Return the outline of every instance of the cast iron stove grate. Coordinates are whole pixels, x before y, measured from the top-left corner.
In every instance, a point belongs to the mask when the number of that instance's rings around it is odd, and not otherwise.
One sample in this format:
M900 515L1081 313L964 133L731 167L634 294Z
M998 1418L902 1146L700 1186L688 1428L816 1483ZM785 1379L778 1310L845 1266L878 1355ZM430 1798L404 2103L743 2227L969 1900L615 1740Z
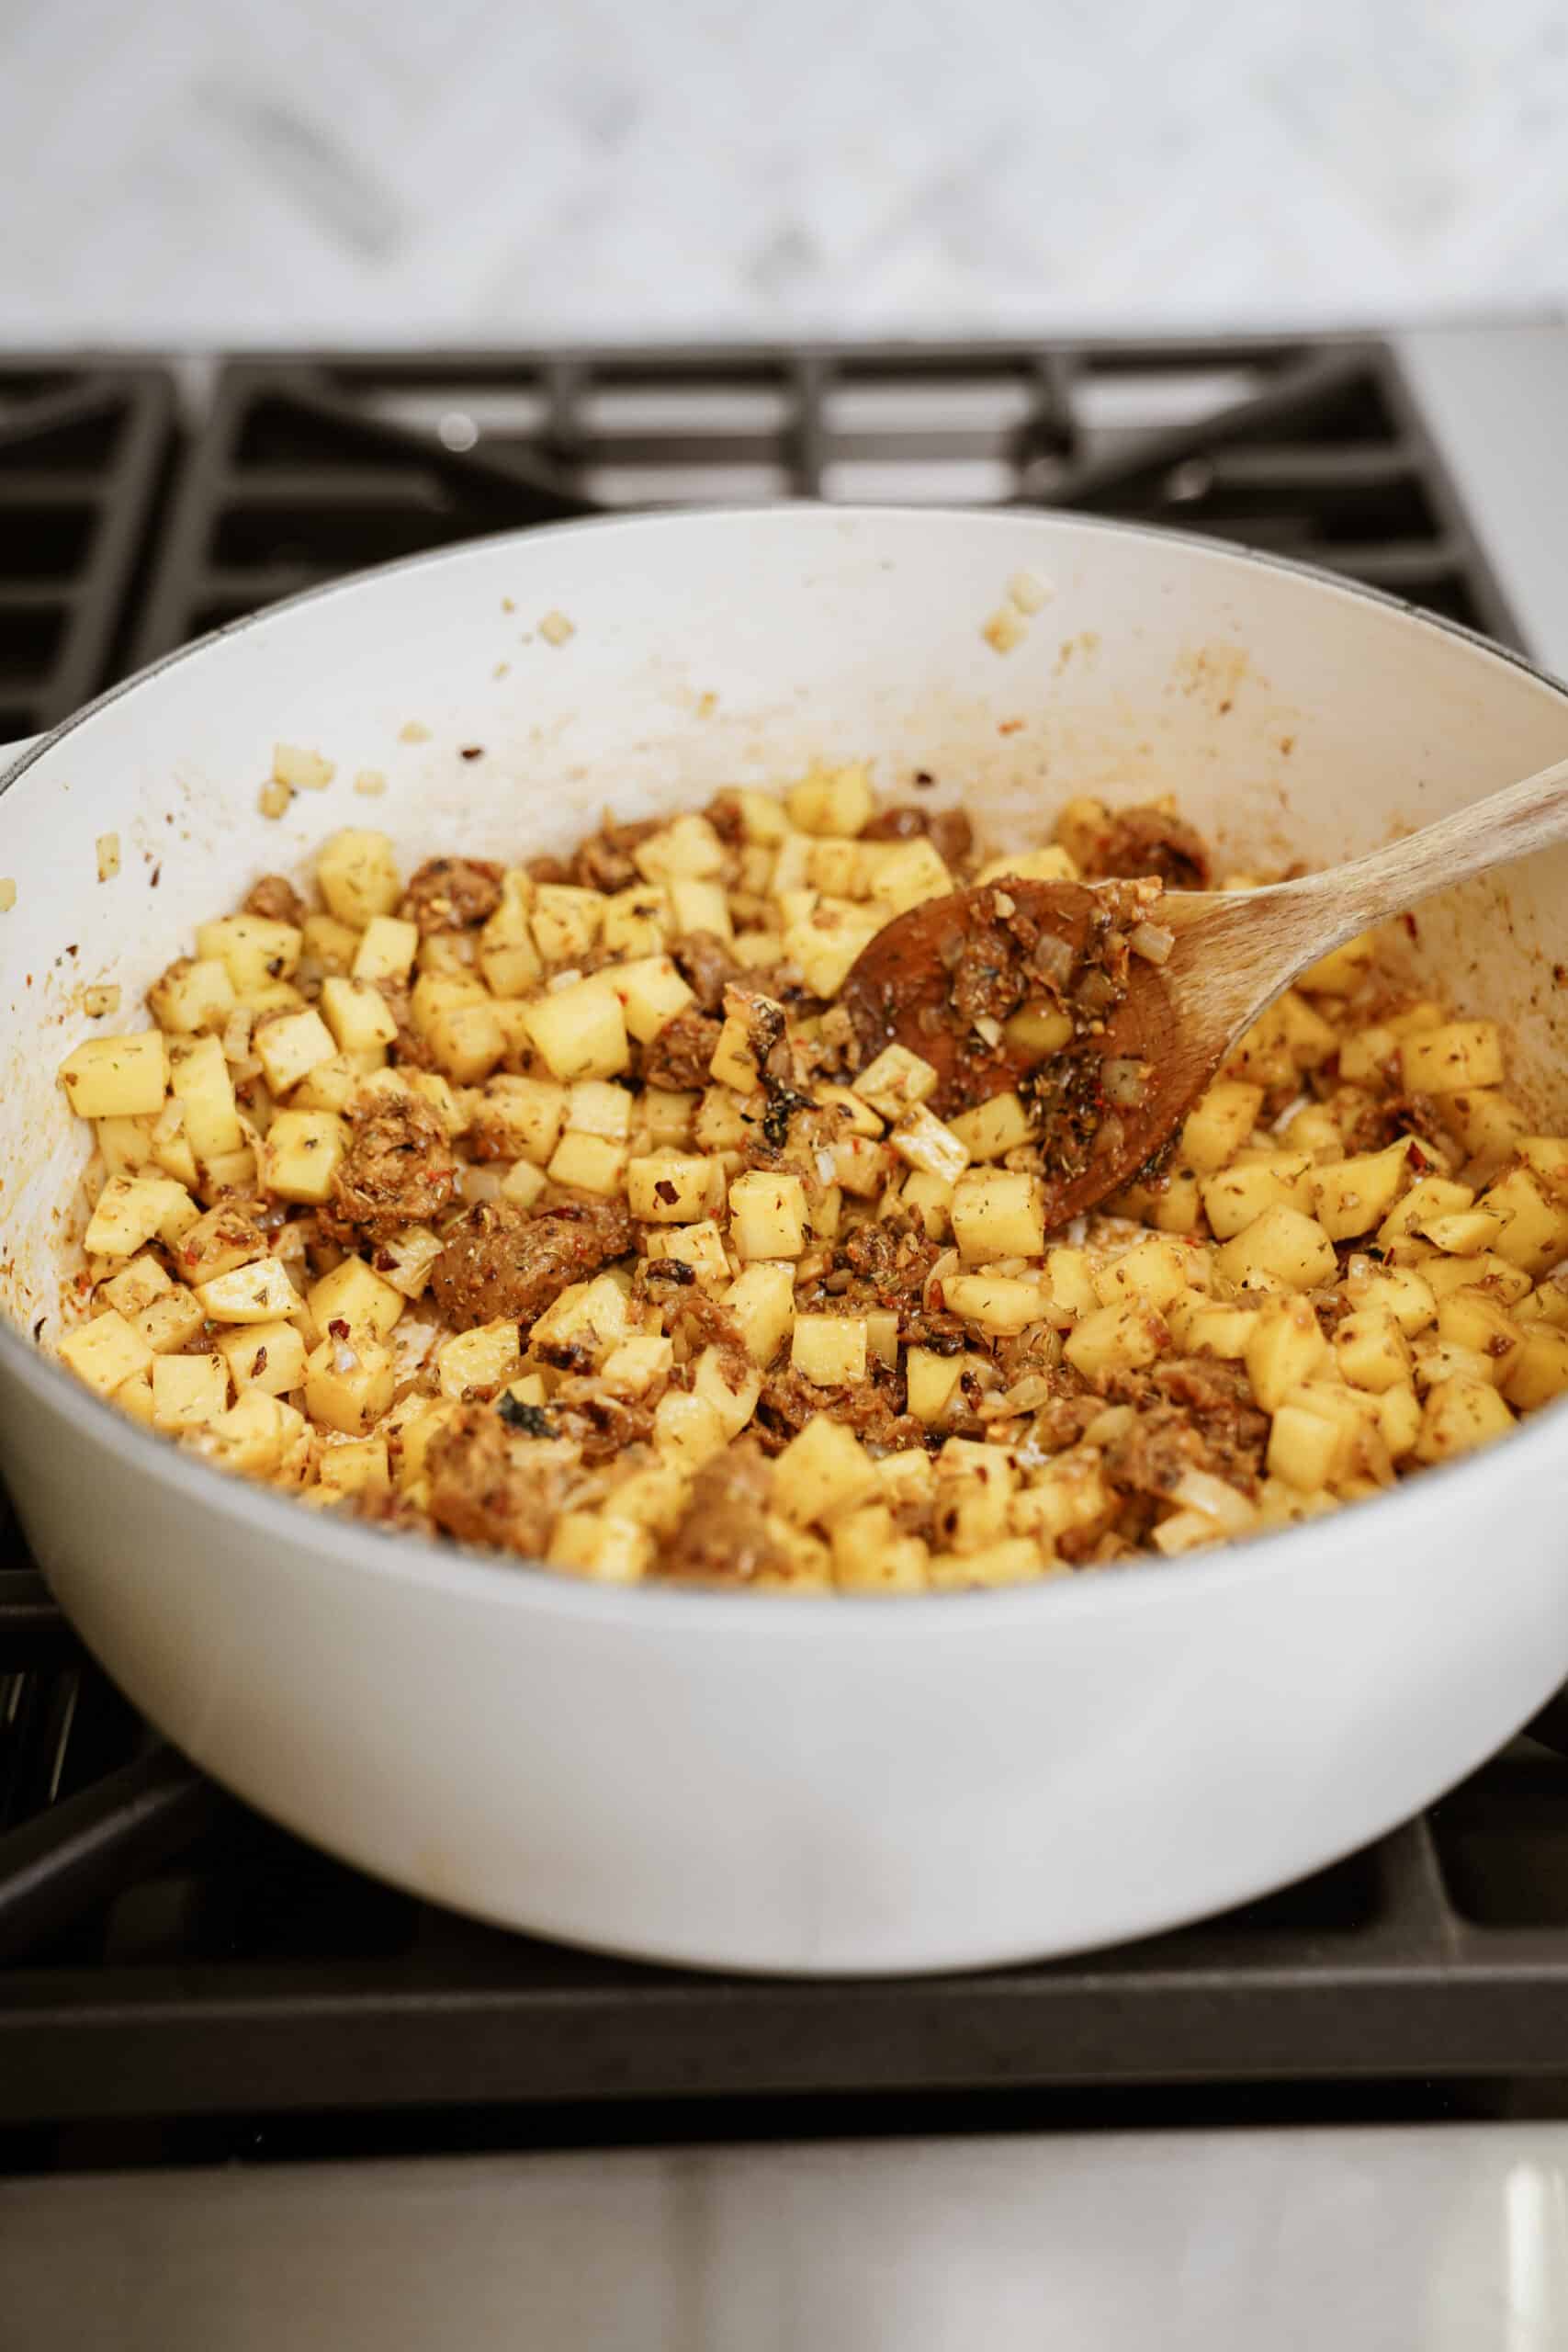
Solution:
M848 2107L877 2095L1042 2090L1101 2097L1166 2086L1529 2083L1568 2077L1568 1763L1540 1740L1518 1742L1430 1815L1303 1884L1197 1929L1082 1961L913 1984L817 1985L714 1979L597 1958L489 1930L375 1884L265 1824L160 1747L80 1649L0 1514L0 2127L58 2127L27 2162L96 2161L62 2153L72 2119L249 2119L526 2111L562 2116L734 2112L774 2094ZM0 732L45 724L129 662L342 571L486 531L622 506L797 496L1044 502L1176 524L1325 564L1508 639L1510 619L1387 350L1377 344L1266 342L285 357L225 363L176 443L172 380L155 368L43 362L0 371Z

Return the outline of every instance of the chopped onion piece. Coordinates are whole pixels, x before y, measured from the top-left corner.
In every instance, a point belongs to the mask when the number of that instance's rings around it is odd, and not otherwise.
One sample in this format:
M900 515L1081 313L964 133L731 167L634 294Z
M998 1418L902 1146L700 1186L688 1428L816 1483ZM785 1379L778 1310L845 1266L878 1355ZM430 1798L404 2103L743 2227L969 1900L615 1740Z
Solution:
M1108 1057L1101 1065L1101 1082L1106 1100L1123 1109L1136 1107L1145 1099L1149 1077L1148 1065L1139 1058L1129 1057Z
M1175 944L1175 933L1147 921L1141 921L1128 934L1128 949L1156 967L1161 967L1168 961Z

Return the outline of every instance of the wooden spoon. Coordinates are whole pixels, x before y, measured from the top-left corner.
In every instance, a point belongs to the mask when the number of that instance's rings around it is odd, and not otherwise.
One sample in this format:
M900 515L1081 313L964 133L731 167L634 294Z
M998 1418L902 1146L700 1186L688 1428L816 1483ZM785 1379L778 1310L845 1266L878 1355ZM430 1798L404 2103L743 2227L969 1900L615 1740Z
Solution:
M1302 973L1332 950L1430 894L1568 837L1568 760L1367 856L1298 880L1232 894L1168 893L1150 910L1156 956L1170 935L1166 961L1127 956L1125 996L1053 1057L983 1013L977 1028L973 1012L989 975L1073 963L1076 982L1093 962L1110 914L1126 934L1125 883L1094 888L1008 877L920 904L891 922L862 950L839 995L853 1021L864 1063L897 1041L937 1068L933 1110L947 1116L1012 1087L1034 1097L1045 1157L1048 1228L1062 1224L1122 1186L1159 1154L1240 1037Z

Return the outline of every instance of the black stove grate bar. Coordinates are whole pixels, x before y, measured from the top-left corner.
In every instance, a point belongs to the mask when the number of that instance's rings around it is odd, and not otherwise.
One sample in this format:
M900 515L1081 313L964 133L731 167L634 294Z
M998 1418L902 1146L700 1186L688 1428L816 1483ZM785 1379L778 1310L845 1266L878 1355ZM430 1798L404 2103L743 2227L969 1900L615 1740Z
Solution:
M0 1838L0 1962L33 1948L138 1872L149 1871L183 1850L216 1814L223 1801L218 1790L173 1749L158 1746Z

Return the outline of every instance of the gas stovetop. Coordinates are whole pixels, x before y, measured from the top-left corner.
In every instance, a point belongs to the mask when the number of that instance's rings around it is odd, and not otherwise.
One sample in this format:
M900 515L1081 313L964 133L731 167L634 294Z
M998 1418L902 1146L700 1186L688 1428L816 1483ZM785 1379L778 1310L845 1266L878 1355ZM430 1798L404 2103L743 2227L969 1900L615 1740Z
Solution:
M896 2131L942 2113L964 2121L1568 2109L1568 1771L1549 1717L1422 1819L1303 1884L1205 1926L1086 1960L917 1984L810 1984L711 1978L591 1957L482 1928L378 1885L300 1845L211 1786L151 1735L80 1649L0 1515L0 2159L28 2169L321 2148L557 2143L787 2128ZM344 571L485 532L625 506L785 497L1037 502L1170 523L1320 563L1517 643L1521 636L1412 389L1411 368L1376 341L1268 341L332 356L162 363L43 357L0 365L0 739L42 729L125 673L194 634Z

